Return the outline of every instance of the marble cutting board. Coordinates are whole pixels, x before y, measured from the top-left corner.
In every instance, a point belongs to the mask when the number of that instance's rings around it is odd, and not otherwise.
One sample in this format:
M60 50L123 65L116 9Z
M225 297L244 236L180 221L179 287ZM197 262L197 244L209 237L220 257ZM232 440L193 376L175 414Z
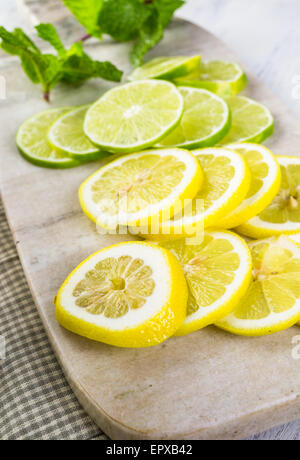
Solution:
M20 157L15 146L14 139L18 125L29 116L48 107L41 98L40 89L33 86L24 76L15 60L8 58L0 62L0 75L5 76L7 87L7 100L0 102L0 130L1 192L8 218L30 288L52 345L70 383L81 404L107 435L114 439L239 439L300 417L300 362L292 358L293 337L300 334L300 328L296 327L284 332L265 338L246 338L234 336L211 327L184 337L170 339L159 346L149 349L119 349L78 337L60 327L55 320L53 298L64 279L77 264L93 252L128 237L104 236L98 234L94 224L81 212L76 193L81 182L100 166L101 161L66 171L47 170L33 166ZM225 45L205 30L181 20L176 20L152 55L200 54L205 58L237 59ZM277 154L298 154L300 143L299 124L278 100L252 75L248 73L250 82L246 94L266 104L272 111L276 120L276 133L266 144ZM100 80L88 83L75 91L60 86L53 92L52 105L76 105L91 102L112 85ZM108 41L101 45L94 42L86 46L89 53L98 58L113 60L120 68L128 70L127 45L121 45Z

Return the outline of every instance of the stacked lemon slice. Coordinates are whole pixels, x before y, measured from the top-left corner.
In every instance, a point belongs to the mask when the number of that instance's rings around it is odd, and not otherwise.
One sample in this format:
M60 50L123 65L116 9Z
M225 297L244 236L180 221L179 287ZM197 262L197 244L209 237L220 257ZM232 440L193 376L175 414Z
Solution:
M56 298L57 319L65 328L86 337L120 347L144 347L156 345L174 335L184 335L214 324L224 330L237 334L256 336L280 331L297 323L300 318L300 157L276 156L261 143L274 132L274 119L267 107L238 93L246 86L247 79L239 64L219 61L201 61L199 56L186 57L157 58L137 69L129 77L130 82L109 90L91 105L53 109L38 114L23 123L17 134L17 144L23 156L37 165L51 167L71 167L106 156L110 160L83 182L79 189L79 198L82 209L101 231L117 234L127 232L148 240L117 244L94 254L79 265L64 282Z

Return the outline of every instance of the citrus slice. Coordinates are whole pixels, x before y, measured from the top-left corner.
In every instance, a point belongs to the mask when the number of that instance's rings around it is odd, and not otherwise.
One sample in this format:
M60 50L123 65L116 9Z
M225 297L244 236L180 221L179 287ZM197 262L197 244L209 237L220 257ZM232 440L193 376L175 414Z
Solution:
M251 219L243 225L237 227L238 232L252 238L262 238L274 235L296 233L300 232L300 158L289 156L276 156L281 168L281 172L282 180L279 192L270 205L257 216Z
M231 117L229 108L227 104L223 99L208 91L196 88L180 87L180 92L184 99L184 112L180 124L166 137L161 141L160 146L167 147L173 146L191 149L203 147L212 146L219 142L226 135L230 128L231 124Z
M274 119L269 109L253 100L243 96L233 96L226 99L231 111L232 117L232 123L230 131L221 142L222 145L226 145L234 143L246 142L261 143L273 133L274 129Z
M190 86L200 88L204 88L213 92L221 96L234 96L244 89L247 84L247 78L243 70L237 63L218 60L213 60L211 61L201 62L199 69L187 76L175 79L175 83L180 86Z
M249 289L234 311L217 323L217 326L230 332L241 335L254 336L266 335L283 330L297 323L300 317L300 249L285 235L249 243L253 260L253 276Z
M129 242L115 245L104 249L92 255L78 266L70 275L60 289L56 299L56 316L59 323L68 330L85 337L119 347L147 347L157 345L175 333L185 319L188 293L184 274L177 259L168 251L155 245L139 242Z
M197 234L202 232L203 228L212 227L216 226L221 218L222 218L238 206L245 197L250 187L251 175L248 167L244 159L239 153L225 149L217 148L209 148L207 149L192 151L202 168L204 176L203 185L191 203L187 200L185 209L171 219L162 222L156 227L141 229L141 234L147 238L158 240L170 239L170 237L180 238Z
M183 97L173 84L165 81L155 80L144 80L130 83L112 89L103 95L87 112L84 124L84 132L93 143L108 151L122 153L138 151L157 143L179 124L183 111Z
M247 195L240 205L219 222L218 227L227 228L232 228L242 224L258 214L270 204L280 189L281 179L281 174L280 167L275 157L270 150L263 146L258 144L244 143L239 144L233 144L226 147L239 153L244 157L251 171L251 184Z
M152 60L137 68L129 75L128 80L132 81L134 80L157 79L171 79L186 75L200 68L201 57L199 56L185 57L187 56L179 56L177 57L159 57Z
M193 198L201 186L203 178L202 172L199 162L193 154L187 151L178 149L164 149L160 150L151 150L120 157L100 169L90 177L81 185L79 193L81 205L85 213L101 227L115 229L118 225L129 226L148 224L151 219L157 218L161 219L165 213L171 216L183 206L182 201L186 198Z
M64 114L55 121L48 133L48 139L55 149L63 151L69 156L79 160L90 160L100 158L106 154L99 151L99 148L95 147L89 140L84 133L83 129L83 125L86 113L90 105L84 105L86 106L78 107Z
M17 146L21 154L25 159L38 166L53 168L65 168L77 166L81 163L71 158L62 151L54 149L47 140L47 135L50 127L60 116L71 110L70 108L63 107L61 108L50 109L37 114L26 120L20 127L17 134L16 139Z
M176 333L176 335L184 335L202 328L225 316L234 309L247 290L251 279L252 262L250 252L246 243L239 237L231 232L223 231L206 231L202 242L198 244L190 244L189 239L174 240L160 243L161 246L171 251L178 259L184 271L189 290L187 316L183 324Z

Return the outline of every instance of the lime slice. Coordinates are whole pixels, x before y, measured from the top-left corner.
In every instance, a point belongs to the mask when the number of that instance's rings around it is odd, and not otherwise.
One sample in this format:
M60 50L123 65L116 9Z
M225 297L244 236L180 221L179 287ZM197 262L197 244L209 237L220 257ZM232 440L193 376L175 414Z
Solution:
M243 143L239 144L232 144L226 147L235 151L242 155L246 161L250 169L251 175L251 184L247 195L240 205L219 222L217 226L223 228L233 228L246 222L258 214L272 202L279 190L281 182L281 174L280 167L275 157L271 151L262 145L249 143Z
M67 279L62 286L56 298L56 314L58 322L67 329L77 334L112 345L122 347L147 347L159 344L175 333L185 319L188 293L184 274L179 263L172 253L163 248L150 244L139 242L129 242L118 244L104 249L92 255L78 266Z
M203 241L198 244L190 244L190 239L174 240L159 244L169 250L177 257L184 271L189 289L187 316L184 323L175 335L183 335L195 331L215 322L226 315L234 309L247 290L251 279L252 262L250 252L245 242L235 234L224 231L208 231L204 233Z
M180 123L176 129L160 143L160 146L167 147L179 147L191 149L212 146L219 142L229 131L231 124L231 117L229 107L225 101L211 92L201 89L184 87L180 87L180 92L184 99L184 112Z
M115 160L101 168L86 180L81 186L79 192L80 202L84 212L102 228L115 229L118 225L139 226L157 219L161 221L164 215L172 216L182 208L184 199L192 199L196 194L201 186L203 178L201 167L194 155L188 151L180 149L163 149L159 150L151 150L119 157Z
M62 115L51 127L48 133L48 139L55 149L63 151L71 157L80 160L88 160L97 159L107 155L103 152L100 152L98 148L93 145L83 132L83 125L87 110L90 106L86 105L84 106L75 108L75 109Z
M188 57L184 56L179 56L177 57L162 57L156 58L137 68L129 75L128 80L132 81L134 80L157 79L171 79L186 75L199 69L200 65L201 57L199 56Z
M252 254L253 264L253 272L252 281L246 294L232 313L216 324L220 327L232 333L249 336L261 336L284 330L297 323L300 316L300 248L286 236L281 236L249 243Z
M234 96L244 89L247 84L247 78L241 67L238 64L231 62L216 60L213 61L201 62L199 70L184 77L176 79L175 83L180 86L190 86L200 88L204 88L213 92L221 96Z
M277 156L276 158L280 164L282 180L280 189L278 193L271 203L262 212L245 223L237 227L238 232L252 238L262 238L274 235L287 234L291 234L300 232L300 157L290 156Z
M227 99L226 100L231 110L232 118L232 126L227 135L221 142L222 146L233 143L244 142L261 143L273 133L274 129L274 120L270 111L264 106L249 98L242 96L235 96Z
M47 136L50 126L61 116L72 109L64 107L60 108L50 109L35 115L24 122L19 129L16 138L17 147L24 158L37 166L52 168L67 168L80 165L81 163L71 158L62 151L54 149L47 140Z
M202 187L198 189L198 192L190 204L187 201L187 206L171 219L165 220L160 223L157 227L141 229L141 235L151 239L160 241L172 238L181 238L185 236L192 236L203 232L203 228L213 227L217 226L219 221L239 205L246 195L250 186L251 176L249 168L243 158L239 153L225 149L217 148L207 148L193 151L194 156L199 162L203 171L204 178Z
M133 82L113 89L104 94L87 112L84 125L84 131L91 141L105 150L122 153L138 151L155 144L163 138L179 124L183 111L184 103L183 98L174 85L165 81L151 80Z

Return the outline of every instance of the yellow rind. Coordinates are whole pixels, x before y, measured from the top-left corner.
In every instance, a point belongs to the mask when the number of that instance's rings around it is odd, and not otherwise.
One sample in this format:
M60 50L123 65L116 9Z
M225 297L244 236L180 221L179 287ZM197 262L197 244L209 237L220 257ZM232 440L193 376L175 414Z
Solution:
M65 310L61 302L61 294L64 288L73 274L95 254L92 255L80 264L68 277L63 284L58 293L56 300L56 316L57 320L65 329L84 337L111 345L126 348L132 348L149 347L157 345L173 335L183 322L186 316L186 311L188 295L188 290L183 271L176 257L169 251L154 244L141 242L134 242L135 244L151 246L162 254L170 271L170 277L171 283L168 301L164 304L159 312L154 317L135 328L127 328L121 331L111 330L107 329L77 318ZM121 243L113 246L123 246L127 244L132 244L133 242ZM100 251L108 251L110 247Z
M278 229L271 229L261 226L255 226L250 223L251 219L243 224L236 227L235 230L239 233L248 237L255 239L261 239L271 237L271 236L290 235L296 234L300 232L300 221L299 224L299 228L291 230L285 230L283 225L280 229L280 224L278 224ZM299 162L299 157L288 155L280 155L276 156L277 159L283 158L298 159Z
M299 311L285 321L279 321L272 325L268 325L264 327L242 328L233 326L229 321L226 321L226 316L218 322L215 322L215 325L219 328L225 331L233 334L238 335L249 337L257 337L269 335L283 331L297 324L298 323L300 325L299 321L300 317L300 313ZM289 241L294 244L296 250L299 251L299 246L289 238ZM241 318L241 324L243 321ZM255 320L252 321L255 322Z
M227 332L229 332L235 335L239 335L247 337L257 337L269 335L280 332L289 328L295 325L299 320L299 315L295 316L288 321L283 323L277 324L276 326L250 330L234 328L227 324L223 322L218 323L214 324L219 328Z
M170 204L170 206L161 209L157 215L150 215L145 218L120 223L120 225L126 225L129 227L141 227L148 226L149 219L154 219L161 221L170 208L170 215L171 217L182 209L184 200L194 198L201 187L203 183L203 174L202 169L199 163L192 153L185 150L195 161L195 171L194 175L185 189L177 198L176 202ZM91 213L86 206L83 197L83 190L86 184L98 174L98 170L85 180L81 185L79 189L79 201L83 211L92 221L104 229L111 230L116 227L110 227ZM146 151L140 152L145 154L150 153L155 153L155 150L151 151ZM131 153L121 158L130 157ZM108 164L111 166L113 161Z
M170 229L171 230L170 234L164 234L160 233L152 236L150 233L144 233L144 229L140 236L144 238L156 241L165 241L174 238L178 239L182 238L195 236L199 228L199 222L203 221L204 229L217 227L220 219L221 219L238 206L246 196L249 190L251 182L251 172L246 162L242 156L235 152L232 152L237 154L242 160L244 169L239 186L229 200L225 203L213 213L207 216L204 220L199 219L197 223L183 225L183 233L179 233L180 226L171 226ZM165 225L165 222L160 225L160 232ZM195 150L193 154L197 155L197 150ZM209 148L209 150L213 150L213 148Z
M262 239L267 238L273 236L279 236L283 234L286 235L291 235L299 233L299 229L291 230L278 230L264 229L252 226L251 224L247 223L240 226L239 226L235 229L238 233L247 237L255 239ZM299 227L300 229L300 224Z
M263 146L264 149L268 151L275 161L277 166L277 172L276 177L272 185L266 193L262 196L254 203L250 206L238 214L235 214L234 211L230 214L221 220L218 227L231 229L240 225L241 225L254 217L264 210L273 200L276 196L280 189L281 181L281 173L280 166L277 161L275 156L270 150ZM232 146L226 146L229 150ZM259 147L262 148L261 144Z

